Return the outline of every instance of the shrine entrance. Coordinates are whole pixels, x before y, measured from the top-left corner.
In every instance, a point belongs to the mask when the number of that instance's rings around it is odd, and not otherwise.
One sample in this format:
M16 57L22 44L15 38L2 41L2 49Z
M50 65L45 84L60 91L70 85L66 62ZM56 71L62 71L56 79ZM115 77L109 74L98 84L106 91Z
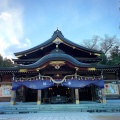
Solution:
M93 85L89 85L83 88L80 88L79 91L79 101L95 101L96 97L96 96L95 92L96 94L95 90L95 86Z
M42 91L42 97L43 103L58 104L73 103L74 101L74 89L68 88L69 87L57 86L53 86L53 87L46 89Z
M27 88L26 87L25 94L25 102L36 102L37 100L37 92L38 90Z
M75 103L75 90L74 88L70 88L61 86L54 86L46 89L40 90L42 91L41 98L42 101L40 101L44 104L62 104L71 103ZM96 99L96 87L94 85L90 85L88 86L87 86L83 88L79 88L79 101L95 101ZM37 100L37 96L38 90L27 88L25 88L25 102L36 102Z

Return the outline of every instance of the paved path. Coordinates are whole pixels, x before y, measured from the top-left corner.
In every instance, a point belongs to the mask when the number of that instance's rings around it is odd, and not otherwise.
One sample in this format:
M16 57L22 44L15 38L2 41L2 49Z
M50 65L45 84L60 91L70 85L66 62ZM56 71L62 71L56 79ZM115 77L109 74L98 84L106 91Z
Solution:
M29 114L31 113L27 114L0 114L0 120L120 120L120 113L96 113L80 112L50 112L52 113L48 112L44 112L40 113L33 113Z

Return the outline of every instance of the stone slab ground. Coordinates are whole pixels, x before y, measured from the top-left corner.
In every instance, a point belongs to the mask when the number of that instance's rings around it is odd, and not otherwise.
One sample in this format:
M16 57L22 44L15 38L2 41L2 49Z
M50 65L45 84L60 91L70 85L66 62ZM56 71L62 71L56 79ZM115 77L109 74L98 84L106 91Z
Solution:
M39 113L19 114L1 114L0 116L0 120L120 120L120 113L95 113L81 112L83 113L79 112L59 112L55 111L57 112L45 112Z

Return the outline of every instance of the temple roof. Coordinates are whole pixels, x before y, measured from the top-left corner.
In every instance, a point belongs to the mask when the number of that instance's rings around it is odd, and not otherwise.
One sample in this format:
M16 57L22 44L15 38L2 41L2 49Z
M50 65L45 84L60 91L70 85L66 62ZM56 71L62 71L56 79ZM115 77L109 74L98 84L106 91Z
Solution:
M20 52L15 53L14 52L15 56L20 57L18 56L26 55L32 53L41 49L42 50L46 47L53 44L53 43L58 44L60 44L58 42L64 43L66 45L71 46L74 50L74 48L77 49L92 53L100 54L103 52L99 51L90 49L79 45L67 39L63 36L62 32L57 29L53 34L51 38L44 42L39 45L27 50ZM56 40L59 39L58 41Z
M110 69L116 68L120 67L118 65L114 66L101 65L93 64L89 64L80 62L73 57L69 55L64 53L63 51L58 48L57 48L53 50L52 50L50 54L46 55L41 58L36 62L32 64L26 65L20 65L16 67L4 68L2 68L1 66L0 71L3 70L9 70L7 71L13 70L13 71L17 70L19 71L21 69L34 69L39 68L47 63L51 62L52 61L64 61L69 63L75 67L82 68L93 68L93 67L97 69L107 69L105 68Z
M85 67L93 67L89 64L83 63L76 60L76 59L69 55L64 53L63 51L58 48L54 49L56 50L52 50L50 54L46 55L40 59L36 62L32 64L28 65L23 65L19 67L22 68L36 68L50 61L66 61L74 65L74 66Z
M28 59L30 60L26 59L11 59L15 62L20 63L25 63L23 62L28 63L33 63L38 61L39 59L40 58L36 58L32 59ZM74 58L80 61L80 62L89 61L101 61L101 59L99 58L84 58L80 57L76 57Z
M89 59L86 61L91 60L96 60L98 59L96 54L100 54L102 53L101 51L93 50L87 48L79 45L67 39L63 36L62 32L57 29L53 34L51 38L48 40L37 46L27 50L21 52L15 53L16 57L17 55L19 59L16 60L20 61L24 61L27 62L31 60L31 62L33 61L34 63L27 65L20 65L15 67L3 68L5 67L0 67L0 71L19 71L21 69L33 69L40 68L40 67L45 65L46 64L48 65L50 62L55 61L65 61L65 63L69 64L75 67L82 68L96 68L96 70L113 69L118 69L119 67L119 65L111 66L106 65L90 64L81 62L79 59L79 61L75 58L78 58L82 60L84 60ZM54 48L53 46L49 47L49 52L46 53L47 50L43 51L46 52L40 57L31 58L25 59L19 58L19 56L24 56L31 53L38 51L37 55L41 54L45 47L52 45L53 44L54 44ZM86 55L81 57L73 54L82 54L83 51L85 51ZM72 54L67 54L65 50L67 49L69 51L71 50L72 52L70 52ZM67 47L63 45L63 44L64 44L70 47ZM62 48L60 45L62 42ZM77 49L77 51L73 51L73 50ZM37 50L42 50L40 51ZM82 51L81 53L79 52Z

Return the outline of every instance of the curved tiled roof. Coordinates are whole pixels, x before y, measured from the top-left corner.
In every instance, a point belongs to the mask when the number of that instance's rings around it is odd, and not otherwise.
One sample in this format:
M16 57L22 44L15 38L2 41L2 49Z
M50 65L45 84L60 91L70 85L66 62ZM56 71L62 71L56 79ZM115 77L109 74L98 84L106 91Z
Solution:
M23 65L18 67L23 68L36 68L44 64L45 63L49 62L50 61L58 61L56 60L61 61L66 61L74 65L74 66L81 67L94 67L89 64L83 63L76 60L76 59L69 55L64 53L63 51L57 48L58 49L56 49L50 52L52 53L49 54L44 56L36 62L32 64L28 65Z
M27 69L32 68L36 68L41 66L46 63L50 61L66 61L70 63L76 67L81 67L86 68L95 67L97 69L104 69L108 68L107 69L112 68L116 68L120 67L117 65L112 66L108 65L104 65L90 64L80 62L73 57L69 55L64 53L63 51L58 48L57 48L53 50L52 50L50 54L46 55L40 59L36 62L32 64L19 66L19 68L29 68Z
M14 53L16 57L17 56L23 54L29 53L30 52L35 51L45 46L51 45L53 40L54 40L58 37L64 42L68 44L76 47L77 48L82 49L86 51L92 52L93 53L97 53L101 54L103 52L99 51L90 49L79 45L69 40L64 37L61 31L57 30L53 33L53 34L51 38L39 45L27 50L20 52Z

